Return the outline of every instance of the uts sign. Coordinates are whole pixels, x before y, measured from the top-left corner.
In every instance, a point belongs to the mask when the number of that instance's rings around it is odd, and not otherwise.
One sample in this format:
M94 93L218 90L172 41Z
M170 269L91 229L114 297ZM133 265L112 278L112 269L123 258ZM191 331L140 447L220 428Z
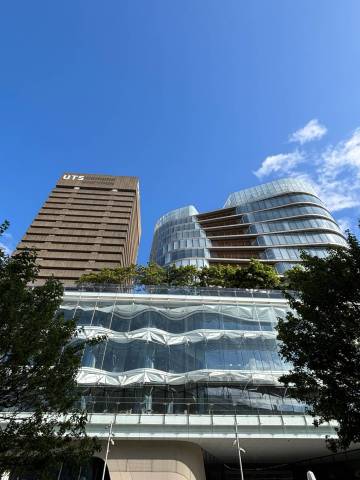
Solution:
M64 176L63 174L63 179L66 180L78 180L82 181L84 180L84 176L83 175L79 175L65 174Z

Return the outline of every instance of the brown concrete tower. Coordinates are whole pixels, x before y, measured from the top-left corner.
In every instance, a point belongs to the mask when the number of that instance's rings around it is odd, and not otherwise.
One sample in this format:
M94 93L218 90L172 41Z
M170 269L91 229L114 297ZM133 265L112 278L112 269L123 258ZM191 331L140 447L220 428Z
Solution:
M65 173L60 178L16 249L33 248L37 250L40 269L39 283L52 276L61 280L66 285L72 284L84 273L119 266L126 266L136 262L141 231L140 220L139 183L137 177Z

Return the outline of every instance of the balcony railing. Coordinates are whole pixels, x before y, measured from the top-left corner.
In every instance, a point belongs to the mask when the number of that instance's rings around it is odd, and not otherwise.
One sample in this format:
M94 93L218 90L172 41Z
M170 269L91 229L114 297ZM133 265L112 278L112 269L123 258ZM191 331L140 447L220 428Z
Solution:
M134 399L109 399L93 397L83 397L76 406L90 413L105 413L128 414L172 414L177 415L181 414L198 415L298 415L302 415L306 414L306 406L302 404L293 404L285 401L274 404L263 402L265 405L242 405L224 401L222 402L208 402L199 400L187 401L148 401L141 401Z
M137 295L135 294L150 295L175 295L224 297L255 298L285 299L282 291L278 290L239 289L233 288L209 287L187 287L179 286L179 287L163 285L150 286L144 285L124 286L109 284L81 284L72 286L65 286L65 292L102 292Z

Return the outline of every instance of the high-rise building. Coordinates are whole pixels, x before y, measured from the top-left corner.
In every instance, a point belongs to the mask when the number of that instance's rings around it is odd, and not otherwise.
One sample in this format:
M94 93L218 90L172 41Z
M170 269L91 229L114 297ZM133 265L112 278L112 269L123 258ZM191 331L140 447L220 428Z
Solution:
M321 257L327 254L327 247L335 245L345 246L345 238L339 227L326 207L309 184L301 179L291 178L275 181L230 194L222 209L200 214L193 205L171 211L160 218L156 223L150 259L162 266L175 265L195 265L199 267L208 266L216 263L241 265L249 262L251 258L256 258L275 267L278 272L282 273L301 261L299 252L303 250Z
M60 178L16 249L33 248L37 250L40 269L38 282L43 282L52 275L66 284L72 284L84 273L119 266L126 266L136 262L141 231L140 220L139 183L137 177L65 173Z

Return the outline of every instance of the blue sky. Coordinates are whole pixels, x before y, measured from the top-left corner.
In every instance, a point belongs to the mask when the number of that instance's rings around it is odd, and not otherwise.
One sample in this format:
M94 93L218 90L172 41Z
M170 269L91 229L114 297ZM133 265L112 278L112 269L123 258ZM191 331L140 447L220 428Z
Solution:
M230 192L283 176L301 174L313 182L342 225L355 229L360 210L360 2L356 0L216 0L93 0L50 2L46 0L15 0L0 4L0 156L1 162L0 217L9 219L12 227L2 241L10 249L16 245L59 176L66 171L140 176L143 232L139 261L147 262L155 220L166 211L191 203L201 211L221 208Z

